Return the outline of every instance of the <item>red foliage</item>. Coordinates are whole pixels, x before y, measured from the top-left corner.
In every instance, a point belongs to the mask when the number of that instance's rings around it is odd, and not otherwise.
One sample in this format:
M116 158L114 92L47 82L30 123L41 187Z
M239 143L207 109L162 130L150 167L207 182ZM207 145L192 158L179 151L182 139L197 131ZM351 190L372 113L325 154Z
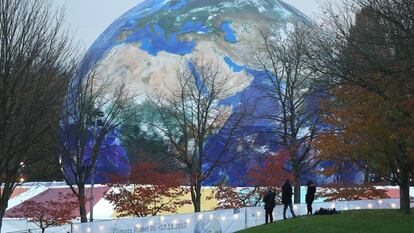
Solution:
M385 199L390 197L387 194L387 189L378 189L372 185L368 184L364 184L362 185L345 186L339 185L332 185L325 188L319 195L326 198L325 200L326 202L335 201L352 201L356 200L379 199Z
M65 194L59 193L57 200L49 200L44 202L40 202L29 200L22 203L21 206L13 210L10 215L11 218L25 218L39 226L42 230L43 233L46 228L53 226L58 226L66 224L72 219L76 218L76 214L73 213L73 209L77 208L79 204L77 199L71 194Z
M248 170L247 175L248 176L240 178L252 187L238 188L224 185L220 185L215 191L213 195L218 201L218 205L217 209L239 208L246 207L256 206L260 203L262 198L268 187L272 187L277 194L280 194L280 188L286 179L292 179L292 175L284 168L289 159L289 155L287 151L282 151L274 155L267 156L263 159L262 164L258 164ZM279 200L281 195L276 195Z
M112 179L111 190L106 194L105 198L115 205L115 209L119 214L120 217L134 216L138 217L142 217L150 215L154 216L161 212L176 213L177 208L186 204L191 204L191 201L181 199L184 195L188 193L188 189L179 186L183 184L184 178L180 172L172 172L162 173L158 171L159 165L146 163L141 163L133 166L130 177L124 178L118 177Z
M286 151L282 151L274 155L270 155L265 157L263 161L263 165L258 165L248 170L248 174L246 178L248 184L255 187L281 187L286 179L291 179L294 177L286 170L285 166L289 160L289 153Z
M237 208L250 207L257 206L260 202L263 195L267 188L257 187L245 187L239 188L223 185L219 185L217 189L213 191L213 195L207 199L215 199L218 201L218 205L215 209L226 209Z

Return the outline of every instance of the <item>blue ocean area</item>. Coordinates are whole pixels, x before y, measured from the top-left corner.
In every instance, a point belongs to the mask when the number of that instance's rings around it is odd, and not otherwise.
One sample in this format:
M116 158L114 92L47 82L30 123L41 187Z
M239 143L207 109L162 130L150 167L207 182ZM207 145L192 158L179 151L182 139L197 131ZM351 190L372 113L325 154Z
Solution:
M188 0L180 0L179 2L173 5L168 8L170 10L177 10L185 6L188 2Z
M247 66L242 66L237 64L234 62L233 61L230 57L226 56L224 58L225 63L228 64L228 65L233 72L239 72L243 71L246 67Z
M191 61L187 61L187 64L191 73L195 80L194 80L197 87L201 94L205 96L206 95L208 94L208 88L201 78L199 72Z
M155 56L160 52L163 51L174 54L182 55L191 53L196 45L195 41L179 41L177 38L177 33L171 33L166 36L165 32L157 23L153 27L153 31L150 30L149 26L142 30L139 30L127 39L128 42L141 42L140 48L145 51L147 51L150 55Z
M223 22L220 27L225 33L224 38L225 40L231 43L237 43L237 38L234 31L230 26L232 22L230 21L225 21L227 22Z
M211 31L201 22L193 22L191 21L184 24L181 29L181 33L189 33L193 32L200 33L208 33Z

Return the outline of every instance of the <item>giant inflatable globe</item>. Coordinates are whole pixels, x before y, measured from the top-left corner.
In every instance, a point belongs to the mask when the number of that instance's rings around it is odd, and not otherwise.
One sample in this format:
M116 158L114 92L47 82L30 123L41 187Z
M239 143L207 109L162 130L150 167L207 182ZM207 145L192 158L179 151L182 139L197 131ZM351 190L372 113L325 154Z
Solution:
M146 0L123 15L110 25L96 41L88 51L84 61L90 68L96 67L100 74L108 76L115 82L125 82L129 90L142 94L136 105L143 103L146 96L156 92L167 94L167 89L177 85L176 70L186 60L202 58L216 62L224 73L231 75L238 87L232 93L221 100L222 105L230 108L234 111L250 104L259 97L263 96L259 106L255 107L254 114L259 115L270 110L277 111L278 107L254 86L264 85L264 73L259 71L252 63L252 55L255 47L260 43L260 33L270 25L275 29L287 27L293 20L307 21L307 17L291 6L280 0ZM237 184L239 175L243 174L249 165L249 159L253 154L262 155L278 148L270 131L275 126L273 122L254 119L243 125L240 135L244 140L254 140L255 146L253 150L246 150L245 158L218 169L205 184L214 184L225 177L231 182ZM218 149L222 145L216 140L211 140L207 143L217 143L217 147L211 147ZM216 153L213 149L209 154Z

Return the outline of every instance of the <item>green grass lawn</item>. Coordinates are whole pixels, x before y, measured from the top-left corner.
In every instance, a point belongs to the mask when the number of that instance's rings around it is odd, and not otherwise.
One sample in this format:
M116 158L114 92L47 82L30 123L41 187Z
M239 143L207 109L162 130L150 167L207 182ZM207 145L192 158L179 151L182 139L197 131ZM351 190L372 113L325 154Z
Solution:
M345 211L338 215L301 217L296 218L283 221L278 221L271 224L259 226L242 231L239 233L372 233L414 233L414 214L407 216L398 210L359 210L357 211Z

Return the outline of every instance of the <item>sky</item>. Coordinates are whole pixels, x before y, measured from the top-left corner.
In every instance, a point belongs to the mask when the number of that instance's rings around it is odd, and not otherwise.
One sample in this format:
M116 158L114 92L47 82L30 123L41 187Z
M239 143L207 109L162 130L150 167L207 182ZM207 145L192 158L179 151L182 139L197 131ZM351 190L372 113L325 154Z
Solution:
M55 0L56 7L65 7L66 17L66 23L69 29L74 33L76 41L79 41L81 49L86 50L96 39L111 23L128 10L145 0ZM307 15L311 17L318 13L319 6L318 3L321 0L284 0L295 7Z

